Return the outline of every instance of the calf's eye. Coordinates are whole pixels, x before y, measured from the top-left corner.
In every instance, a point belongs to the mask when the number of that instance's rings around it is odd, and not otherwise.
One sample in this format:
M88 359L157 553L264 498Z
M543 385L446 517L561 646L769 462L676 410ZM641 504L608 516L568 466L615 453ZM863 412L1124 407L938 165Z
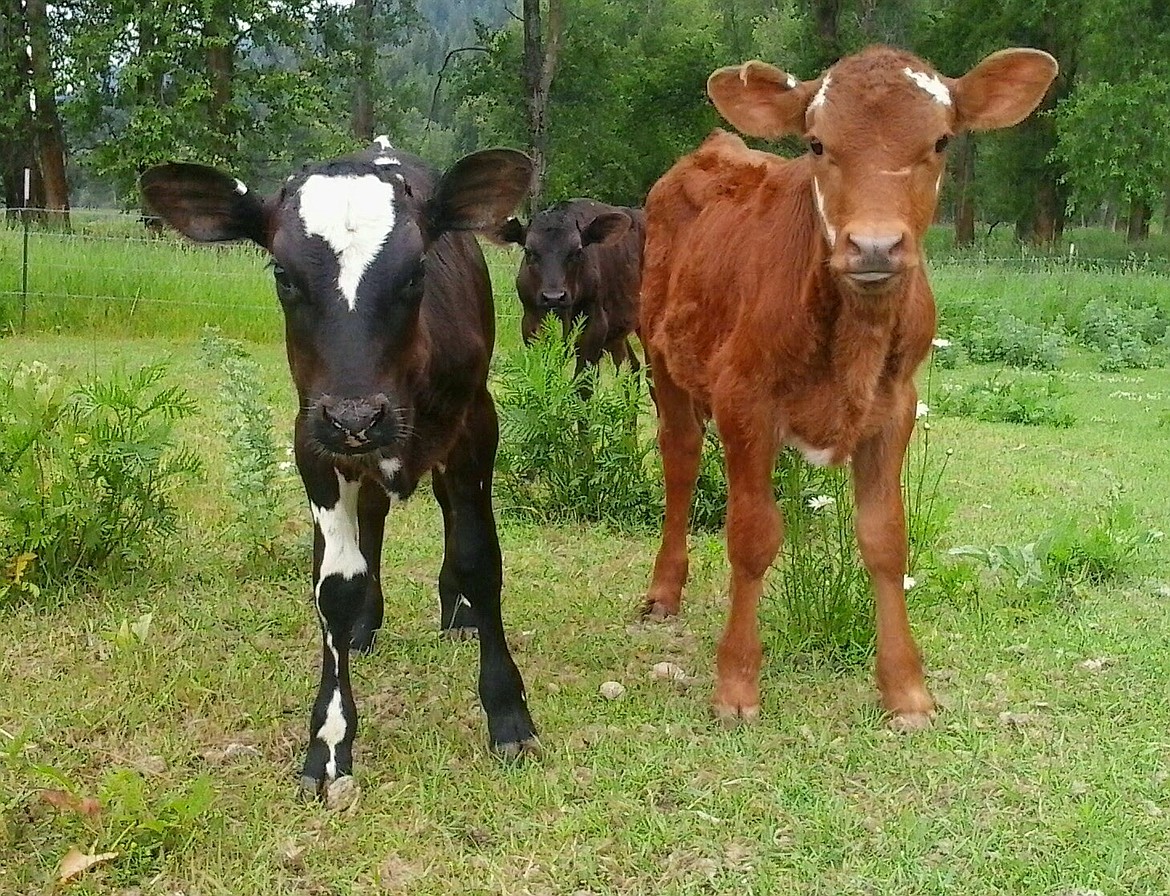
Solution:
M945 135L937 140L934 148L936 153L942 153L947 148L950 138Z
M815 139L809 140L809 147L812 153L818 156L823 155L824 151L824 147L820 140Z

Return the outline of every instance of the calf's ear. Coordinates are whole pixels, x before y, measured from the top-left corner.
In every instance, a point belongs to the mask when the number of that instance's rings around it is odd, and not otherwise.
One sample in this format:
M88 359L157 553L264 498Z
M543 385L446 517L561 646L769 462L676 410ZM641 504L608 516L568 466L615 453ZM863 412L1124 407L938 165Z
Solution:
M205 166L185 163L169 163L150 168L141 175L139 183L148 207L169 225L191 239L200 242L215 242L248 239L266 247L267 215L264 202L237 179Z
M1022 121L1039 105L1058 72L1058 64L1052 56L1044 51L1027 48L1004 49L990 55L964 76L950 81L950 88L956 104L956 123L959 128L971 130L986 130L1009 127Z
M514 244L522 246L526 243L527 226L515 217L508 217L495 231L484 233L488 238L500 245Z
M628 216L620 212L597 214L581 231L581 242L582 246L593 244L609 245L615 242L623 236L629 229L632 223Z
M707 92L720 115L741 133L754 137L775 138L790 134L802 134L805 130L805 113L811 99L820 85L820 81L804 82L765 62L751 60L740 65L721 68L712 73L707 82Z
M473 153L457 161L440 179L434 196L428 204L427 218L432 237L451 230L472 230L491 236L502 232L510 216L528 193L533 171L532 161L524 154L512 149L492 149Z

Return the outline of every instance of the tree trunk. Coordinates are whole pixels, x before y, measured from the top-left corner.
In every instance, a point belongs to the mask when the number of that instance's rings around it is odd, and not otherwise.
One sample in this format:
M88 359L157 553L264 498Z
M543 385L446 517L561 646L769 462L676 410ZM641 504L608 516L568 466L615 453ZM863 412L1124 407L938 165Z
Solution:
M814 0L812 9L816 34L820 47L820 68L825 68L838 60L842 54L840 31L839 24L842 0Z
M1141 199L1135 199L1131 201L1127 225L1126 238L1127 243L1133 243L1140 242L1148 238L1151 213L1151 209L1149 203Z
M530 145L533 162L533 177L529 195L530 210L535 213L541 208L549 144L548 126L549 122L548 109L552 81L555 74L560 43L564 27L564 13L563 0L548 0L547 24L543 24L539 0L523 0L524 49L522 75L528 108Z
M375 117L373 97L374 89L375 50L373 29L374 9L374 0L355 0L353 8L355 43L355 66L351 121L351 129L354 136L360 141L368 143L374 139Z
M45 0L26 0L25 7L28 24L30 72L33 92L31 102L35 107L32 112L35 134L35 151L44 187L44 207L53 213L54 222L63 227L69 227L69 190L65 167L66 149L55 96L55 86L49 52L49 32Z
M967 247L974 244L975 234L974 174L975 160L975 142L970 134L964 134L957 139L953 158L955 194L954 207L954 239L956 247Z
M27 30L21 0L0 0L0 179L3 185L3 197L9 219L17 218L23 206L43 207L44 199L35 153L35 138L29 98L31 88L27 42ZM25 180L24 171L31 170L30 196L25 197Z
M210 90L208 105L208 119L211 130L215 136L215 150L226 161L234 157L235 135L236 127L232 108L234 71L235 31L230 3L217 2L209 4L207 17L202 30L204 46L206 73Z
M1059 229L1062 229L1060 221L1062 214L1061 203L1056 183L1050 178L1044 178L1039 182L1035 200L1035 212L1031 237L1031 242L1038 245L1051 245L1055 240Z

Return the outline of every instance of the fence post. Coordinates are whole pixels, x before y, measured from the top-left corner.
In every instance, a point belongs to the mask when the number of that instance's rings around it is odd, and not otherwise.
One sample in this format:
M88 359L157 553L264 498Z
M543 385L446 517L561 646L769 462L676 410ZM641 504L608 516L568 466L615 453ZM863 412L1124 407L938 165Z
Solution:
M20 322L21 332L25 331L27 310L28 275L29 218L29 211L31 179L31 171L27 166L24 170L24 199L22 211L23 235L22 264L22 290Z

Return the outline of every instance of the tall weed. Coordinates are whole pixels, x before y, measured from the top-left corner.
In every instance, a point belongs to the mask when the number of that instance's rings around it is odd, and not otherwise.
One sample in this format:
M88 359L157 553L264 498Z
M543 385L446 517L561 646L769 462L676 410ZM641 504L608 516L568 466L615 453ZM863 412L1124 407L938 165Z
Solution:
M206 327L200 337L201 360L220 377L219 398L220 431L226 448L227 491L236 509L229 540L243 549L242 561L251 569L273 563L281 556L280 546L284 524L290 514L290 497L287 478L281 475L277 445L275 441L272 409L262 389L261 368L249 355L240 342L224 337L217 328Z

